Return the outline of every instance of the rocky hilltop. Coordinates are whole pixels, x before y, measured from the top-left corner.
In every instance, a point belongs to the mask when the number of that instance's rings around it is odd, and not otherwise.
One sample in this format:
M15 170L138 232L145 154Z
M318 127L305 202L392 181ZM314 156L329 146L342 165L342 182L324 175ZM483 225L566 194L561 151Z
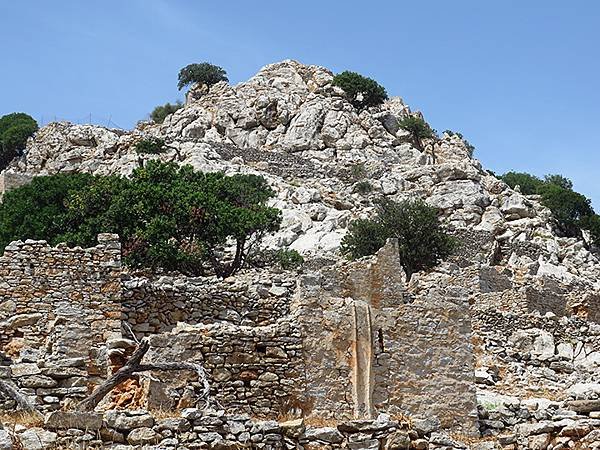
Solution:
M600 448L600 261L583 240L561 237L554 231L552 214L533 196L521 195L484 168L461 138L448 134L426 142L422 150L413 144L409 134L398 126L398 119L414 113L398 96L359 113L345 98L342 90L332 85L333 74L325 68L287 61L266 66L248 81L233 86L220 82L207 91L197 86L190 91L185 105L161 124L141 123L132 131L56 122L41 128L29 142L25 153L2 172L5 190L38 175L79 171L101 174L129 174L144 159L154 158L191 165L198 170L261 174L278 194L271 204L284 212L281 229L263 242L268 248L290 247L305 256L309 273L312 260L333 267L346 267L338 248L351 220L372 215L375 199L384 196L392 199L419 198L438 208L448 229L459 238L461 245L452 257L430 273L417 273L402 290L405 300L433 298L461 298L468 318L461 326L466 336L460 347L472 352L474 365L472 381L477 390L479 432L488 439L476 448ZM140 288L181 294L193 285L165 277L149 284L126 281L134 299L143 304ZM164 138L170 150L161 156L137 155L134 143L147 136ZM461 448L457 440L431 439L431 429L418 435L420 448ZM292 295L292 283L286 279L267 285L272 297ZM237 277L259 285L272 276L248 271ZM145 333L153 327L149 318L141 317L131 323L136 333ZM325 445L339 445L324 438L315 440ZM427 348L419 356L426 366ZM171 333L191 333L187 330L170 329Z

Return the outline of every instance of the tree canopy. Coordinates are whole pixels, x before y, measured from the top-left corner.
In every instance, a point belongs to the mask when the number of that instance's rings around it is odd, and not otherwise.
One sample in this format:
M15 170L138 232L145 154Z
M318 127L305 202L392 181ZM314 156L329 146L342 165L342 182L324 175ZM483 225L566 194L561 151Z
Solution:
M181 69L178 76L178 89L180 90L187 86L195 83L207 85L209 87L221 81L228 81L225 69L207 62L202 63L190 64Z
M7 115L0 117L0 170L3 170L9 164L12 159L21 154L21 152L25 147L28 138L34 134L38 129L38 124L32 117L24 113L12 113Z
M583 195L573 190L573 184L571 180L559 174L546 175L543 179L527 173L509 172L499 177L512 188L519 186L522 193L526 195L539 195L543 205L550 209L555 220L554 228L565 237L582 237L582 230L589 230L591 242L596 245L600 244L600 218L596 215L589 199Z
M433 129L426 123L424 119L417 115L410 115L403 118L398 122L400 127L410 133L414 144L418 149L423 150L423 140L426 139L434 138L436 135Z
M355 108L360 109L378 105L388 98L385 88L372 79L361 75L355 72L345 71L335 75L333 79L332 84L343 89L350 102Z
M94 177L82 174L66 175L62 174L36 178L31 184L9 192L0 208L0 223L3 227L1 244L5 247L11 240L27 238L45 239L51 243L66 242L70 245L90 246L95 244L96 236L104 232L118 233L122 239L124 261L131 267L173 270L192 275L203 275L209 266L218 276L227 277L241 268L249 251L268 233L278 230L281 219L279 210L266 206L266 201L274 195L264 178L254 175L241 175L227 176L221 173L203 173L194 171L191 166L180 167L173 163L149 161L147 165L135 170L130 178L115 176Z
M438 210L419 200L396 202L386 199L381 199L377 205L376 215L374 219L359 219L350 224L348 233L342 241L342 252L354 258L375 254L384 245L387 239L393 237L398 239L400 262L409 278L416 272L432 268L450 254L455 245L455 240L445 233L438 218Z

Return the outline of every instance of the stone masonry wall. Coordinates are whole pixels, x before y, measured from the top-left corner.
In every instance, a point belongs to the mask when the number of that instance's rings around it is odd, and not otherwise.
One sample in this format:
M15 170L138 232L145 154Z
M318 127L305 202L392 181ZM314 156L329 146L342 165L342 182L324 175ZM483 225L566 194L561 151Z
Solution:
M215 400L232 412L252 414L257 417L275 418L294 407L299 396L298 391L303 384L304 362L302 358L302 341L299 329L286 318L268 326L248 327L224 323L192 326L182 325L171 332L157 335L151 337L151 351L147 358L162 361L180 361L199 362L205 367L211 381L211 394ZM148 396L149 406L157 408L168 409L181 404L185 397L196 398L200 387L195 373L181 374L175 379L172 374L158 374L154 376L163 381L151 385ZM185 393L191 386L195 391Z
M305 397L314 414L340 419L351 417L372 417L379 411L417 415L437 415L444 427L460 428L467 433L474 433L477 417L473 373L473 355L470 339L471 328L466 292L457 289L445 291L439 289L414 299L407 290L395 242L389 242L374 258L355 262L346 268L336 267L314 276L302 277L296 301L297 315L304 338L304 352L306 361L317 360L318 364L307 364Z
M249 326L267 325L279 318L289 314L289 298L295 287L295 280L290 275L269 273L264 271L250 271L225 280L219 280L215 278L201 278L164 276L156 279L140 278L133 277L123 280L123 309L124 319L131 327L138 337L170 331L180 322L191 324L206 324L220 321Z
M0 260L0 353L3 359L0 376L13 379L26 395L36 397L49 408L59 407L60 400L72 394L86 393L85 380L90 377L107 375L106 340L121 336L120 276L121 272L121 249L116 235L99 235L99 245L86 249L48 246L45 241L16 241L7 246Z

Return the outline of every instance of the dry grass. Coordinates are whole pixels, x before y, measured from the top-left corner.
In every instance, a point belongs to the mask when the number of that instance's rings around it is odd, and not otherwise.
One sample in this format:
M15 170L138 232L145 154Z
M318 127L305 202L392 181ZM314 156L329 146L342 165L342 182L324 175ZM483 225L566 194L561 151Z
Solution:
M334 427L340 422L336 419L332 418L326 418L314 416L311 416L304 418L305 425L315 427Z
M151 415L156 419L178 418L181 417L181 411L179 410L175 410L159 408L153 408L148 410Z
M12 425L12 426L21 425L29 428L34 427L42 427L44 422L43 418L38 415L32 413L18 412L12 413L6 413L0 414L0 423Z

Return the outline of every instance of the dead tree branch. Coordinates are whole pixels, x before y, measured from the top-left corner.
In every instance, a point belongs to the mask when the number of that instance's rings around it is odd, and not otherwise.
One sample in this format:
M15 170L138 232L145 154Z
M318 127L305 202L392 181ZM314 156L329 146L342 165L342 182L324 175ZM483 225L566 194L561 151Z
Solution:
M9 383L5 381L0 380L0 394L5 396L14 400L20 409L25 412L34 414L42 417L42 415L36 407L31 404L27 397L20 392L16 387Z
M82 411L92 411L100 402L107 395L118 385L142 372L153 371L187 370L196 372L203 385L202 398L207 404L209 403L210 387L206 373L202 365L191 363L156 363L140 364L143 358L150 348L150 345L147 339L142 339L135 351L125 365L116 372L106 381L94 390L92 394L80 402L77 406L77 410Z

